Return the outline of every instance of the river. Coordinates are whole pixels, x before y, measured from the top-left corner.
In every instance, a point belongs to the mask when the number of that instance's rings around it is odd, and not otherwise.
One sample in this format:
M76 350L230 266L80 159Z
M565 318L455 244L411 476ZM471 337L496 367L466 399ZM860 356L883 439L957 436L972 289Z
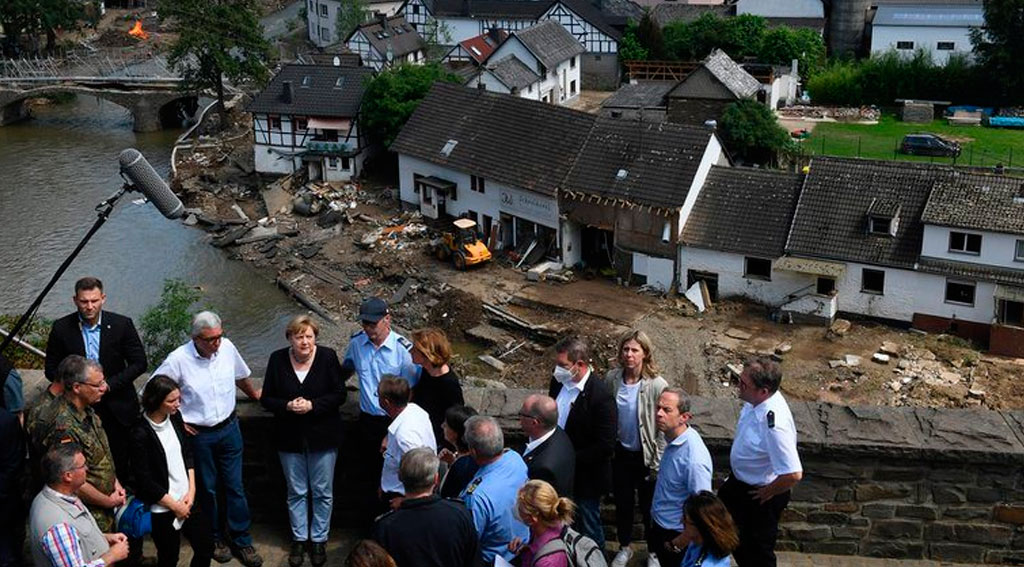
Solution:
M118 155L124 148L137 147L163 177L169 176L171 147L179 131L133 133L131 115L122 108L93 97L79 97L71 103L34 109L32 120L0 128L0 313L20 313L24 311L96 219L95 206L119 188L122 182L118 172ZM112 216L89 243L47 297L39 314L52 319L72 311L73 281L87 274L101 278L105 286L107 309L134 317L137 322L146 309L158 301L165 278L180 278L204 290L201 305L218 311L224 322L225 334L237 345L255 373L262 373L270 351L285 345L283 331L289 317L302 311L274 283L241 262L229 260L226 253L209 245L205 232L162 217L154 206L133 204L141 195L129 192L120 200Z

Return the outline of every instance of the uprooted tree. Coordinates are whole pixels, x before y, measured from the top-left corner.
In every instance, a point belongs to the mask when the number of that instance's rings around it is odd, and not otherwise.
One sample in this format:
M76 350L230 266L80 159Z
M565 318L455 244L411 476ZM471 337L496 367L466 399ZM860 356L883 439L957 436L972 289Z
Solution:
M225 123L224 80L234 83L250 81L262 86L270 75L266 63L270 54L270 45L263 35L263 28L259 21L259 8L254 0L161 0L158 6L160 18L174 20L179 37L170 47L168 62L181 73L185 83L183 88L191 92L212 89L217 95L222 127Z

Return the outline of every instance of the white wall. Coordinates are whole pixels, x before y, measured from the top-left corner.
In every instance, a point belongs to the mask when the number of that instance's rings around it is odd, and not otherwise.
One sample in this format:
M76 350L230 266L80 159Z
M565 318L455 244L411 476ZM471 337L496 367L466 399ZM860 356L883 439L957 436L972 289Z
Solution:
M745 267L745 255L685 246L679 246L679 281L685 286L687 279L687 270L694 270L718 273L719 297L743 296L768 305L778 306L785 302L786 296L799 290L809 284L814 283L813 277L793 272L773 270L771 281L744 277Z
M824 18L824 8L821 0L739 0L736 7L736 15L750 14L768 17L807 18Z
M337 20L340 4L339 0L306 0L308 37L310 41L320 48L340 40L337 36ZM320 15L325 5L328 13L324 16ZM327 30L326 36L321 33L321 27Z
M513 55L526 66L539 75L540 75L540 64L536 57L522 43L517 37L513 36L502 43L488 58L488 62L495 62L501 60L509 55Z
M675 277L675 264L673 260L644 254L637 252L632 252L632 272L635 274L645 276L647 285L666 291L671 287Z
M438 20L437 43L444 45L453 45L481 34L479 22L474 19L445 17Z
M728 159L717 137L708 132L709 141L688 191L687 196L681 209L678 225L679 234L682 234L686 223L698 196L703 187L712 165L728 165Z
M571 267L582 261L582 251L581 226L568 220L563 220L561 224L562 229L560 242L561 248L562 262L567 266Z
M929 50L935 63L943 65L948 61L950 53L961 53L970 54L972 50L968 27L934 27L912 26L888 26L876 25L872 27L871 50L873 54L885 52L891 49L895 50L898 41L914 41L914 49L908 50L898 50L898 52L907 56L912 56L917 49L922 48ZM941 41L951 41L955 43L953 51L938 51L937 44Z
M1014 260L1016 240L1024 240L1024 235L1014 235L999 233L953 228L925 224L921 255L929 257L961 262L967 262L1020 270L1024 270L1024 261L1018 261ZM958 253L949 251L949 235L951 231L982 235L981 250L980 255Z

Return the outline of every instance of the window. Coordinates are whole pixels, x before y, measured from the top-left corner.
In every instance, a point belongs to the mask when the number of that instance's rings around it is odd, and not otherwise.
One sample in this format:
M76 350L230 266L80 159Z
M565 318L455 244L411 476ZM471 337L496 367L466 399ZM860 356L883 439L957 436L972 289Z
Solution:
M330 169L337 169L338 167L338 158L333 156L328 158L329 163L328 164Z
M295 131L304 131L308 129L308 118L293 117Z
M874 216L869 217L869 231L871 234L892 235L892 219Z
M477 192L481 193L485 193L485 181L483 178L475 176L471 176L471 190Z
M598 54L599 55L594 55L594 60L596 61L600 61L602 60L602 56Z
M453 184L448 188L448 195L449 199L453 201L457 201L457 190L456 192L457 186Z
M1024 261L1024 240L1017 240L1016 243L1015 255L1014 259L1017 261Z
M973 306L975 299L975 284L965 282L947 281L945 295L945 302L950 303Z
M577 62L577 58L578 57L574 56L570 59L570 68L576 68Z
M862 272L862 281L861 292L866 293L882 295L884 292L885 271L865 268Z
M982 236L978 234L974 234L950 231L949 250L950 252L979 255L981 251Z
M771 280L771 260L751 257L745 257L745 270L744 277L751 279L759 279L769 281Z
M320 16L322 17L326 17L329 15L328 12L328 6L325 4L320 4L319 6L320 12Z
M346 157L342 157L341 160L341 169L346 171L350 170L350 158Z
M955 49L955 43L950 41L941 41L937 43L937 50L942 51L951 51Z
M570 80L570 94L571 96L575 96L577 92L576 80L572 80L571 82Z
M836 281L834 278L824 277L818 277L816 284L816 293L822 295L833 295L836 291Z
M422 193L422 201L424 204L431 205L433 201L433 189L424 185Z
M466 218L471 220L475 222L478 222L478 213L475 211L471 210L467 210L465 214L463 216Z
M281 117L277 115L268 115L268 126L269 130L274 131L280 131L282 128L282 124Z
M1024 302L1001 299L998 302L998 322L1005 325L1024 326Z
M896 49L901 50L914 50L914 41L896 41Z
M532 93L533 91L533 84L529 84L531 85L528 85L528 93Z
M325 27L321 27L319 32L321 40L329 40L330 35L330 31L329 28Z

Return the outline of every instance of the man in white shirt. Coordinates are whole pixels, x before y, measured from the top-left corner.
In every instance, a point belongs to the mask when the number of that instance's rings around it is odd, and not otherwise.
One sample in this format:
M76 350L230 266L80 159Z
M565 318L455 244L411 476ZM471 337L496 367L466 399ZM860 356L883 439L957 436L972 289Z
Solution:
M380 405L392 421L387 430L387 434L382 444L384 459L379 490L382 501L388 508L396 508L401 502L401 498L405 493L405 487L399 479L399 470L402 457L406 452L419 447L427 447L436 452L436 442L429 416L426 411L414 403L410 403L410 387L406 380L390 376L382 378L378 387L378 398Z
M523 458L528 468L528 478L548 481L560 496L572 498L575 469L575 453L572 443L566 433L557 425L558 411L555 400L546 395L532 394L525 399L519 412L520 426L529 439L523 451Z
M755 358L746 363L739 380L739 396L745 403L741 410L730 454L731 474L719 491L719 496L732 515L739 530L740 544L732 555L740 566L773 567L777 564L774 549L778 531L778 521L790 498L790 489L802 479L802 467L797 450L797 432L791 412L779 389L782 377L778 363L766 358Z
M199 489L198 501L202 509L210 514L214 528L214 559L221 563L230 561L232 548L246 567L261 567L263 558L255 550L250 532L251 518L242 481L242 438L235 410L236 398L235 388L242 390L251 400L259 400L260 394L249 378L250 370L231 341L224 337L221 320L215 313L204 311L194 316L192 323L192 340L174 350L153 374L168 376L181 386L181 414L191 439ZM220 533L221 520L217 508L217 492L218 481L224 485L228 534Z

